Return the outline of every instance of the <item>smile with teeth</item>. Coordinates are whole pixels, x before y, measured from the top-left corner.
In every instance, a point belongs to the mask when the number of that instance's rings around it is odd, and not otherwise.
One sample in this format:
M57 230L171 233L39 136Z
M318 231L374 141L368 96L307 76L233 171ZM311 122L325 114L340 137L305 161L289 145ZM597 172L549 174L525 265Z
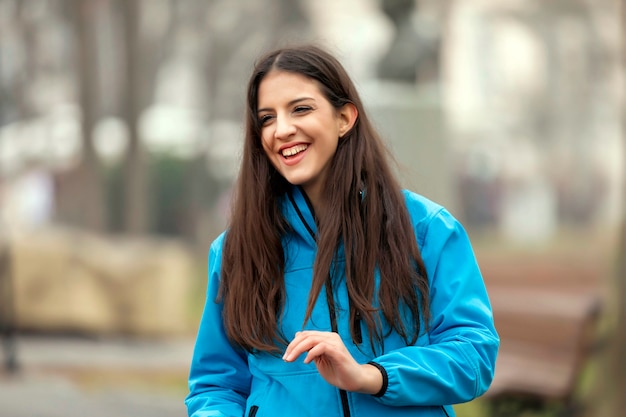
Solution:
M309 145L305 144L299 144L292 147L284 149L281 152L284 158L285 157L290 157L295 155L307 149Z

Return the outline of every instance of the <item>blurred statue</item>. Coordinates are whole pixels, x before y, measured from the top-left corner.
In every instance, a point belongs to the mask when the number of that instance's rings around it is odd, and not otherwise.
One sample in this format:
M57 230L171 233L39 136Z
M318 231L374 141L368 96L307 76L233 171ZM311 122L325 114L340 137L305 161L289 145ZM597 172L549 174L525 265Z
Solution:
M438 40L434 40L424 36L416 28L413 21L414 10L417 6L417 0L381 0L382 10L392 21L396 29L395 37L387 52L382 58L378 67L378 74L380 78L397 81L414 83L419 81L422 77L420 73L421 69L432 68L433 64L438 71Z

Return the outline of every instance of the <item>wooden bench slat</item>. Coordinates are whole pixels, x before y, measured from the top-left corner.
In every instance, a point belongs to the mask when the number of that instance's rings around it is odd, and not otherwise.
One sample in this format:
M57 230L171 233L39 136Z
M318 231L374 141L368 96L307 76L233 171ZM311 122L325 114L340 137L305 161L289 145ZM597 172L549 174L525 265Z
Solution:
M595 308L599 297L595 294L590 294L568 293L564 291L560 291L524 288L491 288L489 292L492 307L495 312L515 314L525 317L539 316L540 317L550 316L576 320L584 319L588 315L590 310Z
M573 395L579 375L593 343L594 331L601 307L601 297L594 293L569 293L565 291L547 290L536 288L507 287L489 288L496 328L502 340L493 382L485 397L494 399L504 396L522 396L545 400L556 400L568 402Z
M506 394L539 395L549 399L559 400L565 398L569 393L571 381L574 376L574 369L571 365L573 359L571 354L567 356L561 355L552 351L535 347L518 345L510 347L504 346L497 360L495 378L486 396L491 397Z

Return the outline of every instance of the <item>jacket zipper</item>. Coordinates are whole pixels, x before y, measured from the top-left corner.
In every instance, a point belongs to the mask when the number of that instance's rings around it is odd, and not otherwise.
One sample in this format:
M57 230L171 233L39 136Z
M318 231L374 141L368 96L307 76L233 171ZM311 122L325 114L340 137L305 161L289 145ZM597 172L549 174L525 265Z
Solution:
M338 333L338 329L332 289L331 277L329 275L327 284L325 285L326 289L326 295L331 324L331 330L336 333ZM313 231L305 219L291 194L288 195L288 196L301 221L315 242L317 243L317 239ZM351 415L347 392L340 388L339 391L342 405L343 417L351 417ZM312 205L306 196L306 195L302 189L302 192L309 209L313 215L315 217ZM360 336L360 322L359 324L358 331ZM255 408L253 417L257 410Z
M334 304L334 299L332 290L331 286L330 277L326 285L326 295L330 318L331 324L331 328L333 332L338 333L338 329L335 309ZM351 413L349 405L348 396L346 390L340 389L339 388L339 392L341 400L343 415L345 417L350 417Z
M361 316L360 311L357 310L355 313L354 321L353 325L355 334L354 341L356 344L360 344L364 341L362 340L361 321ZM350 305L350 310L352 310L352 305Z
M255 405L251 407L248 414L248 417L255 417L257 413L259 408L259 407Z
M338 329L335 309L334 306L334 298L331 286L332 285L330 277L326 285L326 295L332 331L338 334ZM304 217L290 193L288 196L301 221L315 242L317 242L316 236ZM362 344L361 317L360 312L356 310L354 321L355 336L356 340L354 340L356 344ZM342 389L339 390L342 405L342 409L344 417L350 417L351 413L349 405L348 396L346 391ZM250 410L249 417L255 417L258 410L258 406L253 406ZM302 190L306 202L310 211L314 215L313 208L308 199ZM449 416L444 406L440 406L446 416ZM363 197L363 192L361 191L359 196ZM352 305L350 302L350 309L352 309Z

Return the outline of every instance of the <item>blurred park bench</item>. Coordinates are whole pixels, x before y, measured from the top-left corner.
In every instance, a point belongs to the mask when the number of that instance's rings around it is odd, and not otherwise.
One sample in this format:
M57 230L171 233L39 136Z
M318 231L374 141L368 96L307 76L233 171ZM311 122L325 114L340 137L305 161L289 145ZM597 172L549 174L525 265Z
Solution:
M489 289L496 326L501 338L501 346L496 366L494 381L485 396L488 400L492 417L507 417L518 416L521 411L527 409L544 409L551 405L559 405L559 415L574 416L582 412L582 406L576 396L582 372L595 349L597 338L597 326L601 310L601 297L597 291L566 291L568 289L507 286L496 286Z

